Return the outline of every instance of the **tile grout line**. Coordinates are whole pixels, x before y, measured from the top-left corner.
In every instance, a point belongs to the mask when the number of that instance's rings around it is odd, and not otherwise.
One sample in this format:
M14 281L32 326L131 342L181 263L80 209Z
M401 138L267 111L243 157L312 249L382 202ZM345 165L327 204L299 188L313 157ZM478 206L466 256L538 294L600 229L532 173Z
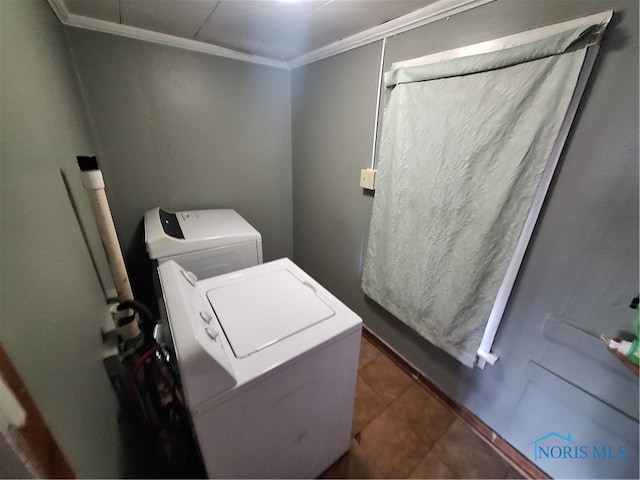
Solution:
M394 362L411 381L406 388L400 393L388 404L378 394L372 385L369 384L363 377L359 375L360 380L370 387L376 396L385 404L386 408L380 413L371 419L357 434L358 435L369 425L379 417L387 412L395 417L400 421L415 435L419 442L428 447L425 453L416 464L414 468L409 473L408 478L418 469L427 456L431 453L452 473L454 472L450 465L439 457L434 450L435 446L451 427L455 421L454 419L441 434L436 439L430 446L423 441L420 437L420 433L413 428L410 422L404 421L406 420L395 412L394 405L403 395L416 385L424 389L424 387L418 379L408 374L404 368L395 361ZM441 399L434 395L429 390L425 389L428 394L444 407L451 411L455 416L455 420L459 417ZM369 342L378 352L393 361L393 358L389 358L386 354L375 345ZM364 368L378 358L371 360L366 364L361 366Z
M358 376L362 382L364 382L373 392L376 396L381 402L381 403L385 405L385 409L381 412L372 418L355 433L353 435L355 438L355 435L360 435L364 429L389 408L390 408L390 405L387 405L385 401L381 398L372 386L358 374ZM360 442L357 438L356 441Z
M461 405L447 395L423 374L412 367L394 351L383 342L372 332L364 327L362 336L403 370L411 378L448 408L478 437L487 444L512 468L522 475L528 478L550 479L547 475L513 447L477 417Z
M435 446L434 444L433 452L434 456L444 465L446 466L449 471L453 474L456 479L460 478L451 467L445 460L441 458L435 450Z
M384 415L391 416L404 425L411 434L415 437L417 442L423 445L426 449L424 455L419 458L415 465L406 476L410 476L413 472L417 470L421 463L432 450L433 445L430 446L421 439L419 435L403 417L397 413L394 404L409 390L418 382L406 373L405 369L401 369L402 376L406 375L408 380L406 388L401 391L388 403L383 397L379 395L375 388L360 375L360 369L358 373L359 379L368 386L384 406L383 410L372 418L357 432L353 435L360 445L361 443L358 439L367 427ZM379 354L377 357L361 367L363 368L372 363L382 356L387 357L387 359L392 360L387 356L376 346L371 344ZM378 468L380 468L374 460L365 452L370 461ZM392 362L399 368L396 362Z
M418 469L422 463L426 458L429 454L433 452L435 456L436 455L433 451L433 447L435 446L435 443L434 446L429 447L429 449L416 465L414 469L409 473L408 478L412 478L411 477Z
M383 352L379 350L381 355L377 357L374 361L369 362L363 369L374 363L376 361L381 357L385 357L390 361L398 368L400 369L402 374L407 376L408 380L411 382L417 382L417 380L406 372L400 365L387 355ZM388 403L376 390L371 384L365 381L376 393L385 404L385 405L389 406L392 404L412 386L412 383L410 383L403 389ZM363 381L364 377L360 376ZM358 371L358 375L360 375L360 371Z
M437 436L431 447L432 449L440 441L445 434L449 431L456 419L460 419L456 412L443 402L439 398L432 394L432 392L427 389L417 380L415 380L415 384L424 389L431 398L433 398L445 408L454 414L455 418L447 427L444 431ZM410 430L411 430L417 435L419 435L419 432L417 432L412 428L410 424L407 424ZM402 393L406 393L409 389Z
M455 419L447 428L435 443L434 442L433 448L433 452L436 457L439 460L448 468L451 473L455 475L456 478L460 478L458 476L448 463L444 459L440 457L435 449L437 443L441 441L442 437L450 430L455 422ZM457 415L456 414L456 419L458 419Z

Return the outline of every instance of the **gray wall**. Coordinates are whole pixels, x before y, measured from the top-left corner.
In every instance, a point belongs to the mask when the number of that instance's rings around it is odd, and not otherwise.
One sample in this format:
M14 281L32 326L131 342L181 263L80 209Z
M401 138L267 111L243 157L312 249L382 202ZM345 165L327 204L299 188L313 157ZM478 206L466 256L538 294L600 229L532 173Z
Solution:
M60 174L65 172L82 218L87 219L74 156L96 153L103 168L120 237L129 254L141 256L139 221L146 209L159 205L168 209L234 207L263 233L266 260L293 253L297 262L364 317L366 325L446 391L527 455L532 456L530 442L551 431L570 432L582 443L622 444L636 454L622 461L549 462L540 466L554 476L637 477L637 381L586 334L623 330L633 314L626 305L638 291L638 9L636 1L500 1L389 39L385 63L484 40L610 8L620 9L608 34L513 294L494 349L502 359L484 372L463 368L364 297L359 284L373 198L357 188L358 172L370 164L380 46L379 42L294 70L290 80L287 72L86 31L66 30L74 60L70 62L63 29L45 1L1 1L1 192L1 340L80 477L116 477L132 474L126 468L116 417L117 406L100 361L99 327L105 301Z
M117 419L118 405L102 365L100 327L106 312L105 300L60 172L65 173L83 216L88 210L76 163L76 156L93 150L61 25L45 1L4 1L0 3L0 122L2 127L0 141L0 210L2 225L0 241L0 341L20 374L53 433L79 477L115 478L122 475L122 444Z
M234 208L262 233L265 260L292 255L292 222L290 97L289 75L287 71L85 30L69 29L69 39L96 143L96 153L105 177L107 191L120 240L126 251L138 254L141 241L138 226L146 210L157 206L170 210L218 208Z
M375 43L292 71L292 136L294 209L294 259L313 272L316 279L330 288L344 300L361 302L362 296L359 281L368 232L372 201L358 186L360 169L370 166L376 107L376 94L381 44Z
M294 260L363 316L365 324L397 352L526 455L533 457L533 440L553 431L570 433L584 445L600 444L625 445L629 455L624 460L548 461L538 465L555 477L638 477L638 380L606 351L596 335L627 330L635 312L627 307L638 288L638 3L633 1L498 1L387 39L385 64L477 42L613 8L617 12L604 41L554 181L521 270L494 347L500 362L484 371L467 369L434 347L368 299L360 289L360 275L373 198L357 187L359 169L369 167L381 41L292 71L294 235Z

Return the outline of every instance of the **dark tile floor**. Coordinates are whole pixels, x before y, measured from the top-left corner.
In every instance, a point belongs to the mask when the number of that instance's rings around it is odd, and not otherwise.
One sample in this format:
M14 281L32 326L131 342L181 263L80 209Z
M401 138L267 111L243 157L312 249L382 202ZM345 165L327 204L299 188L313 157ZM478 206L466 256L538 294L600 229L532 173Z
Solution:
M453 411L407 374L373 344L363 337L361 347L350 451L324 473L322 478L468 478L517 479L523 477L488 444L475 434Z

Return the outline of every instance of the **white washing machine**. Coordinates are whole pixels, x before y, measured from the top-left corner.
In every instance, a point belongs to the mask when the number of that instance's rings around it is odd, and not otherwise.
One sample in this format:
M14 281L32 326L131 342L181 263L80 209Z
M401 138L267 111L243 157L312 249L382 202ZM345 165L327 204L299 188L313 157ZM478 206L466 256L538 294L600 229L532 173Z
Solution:
M347 451L349 446L362 322L360 318L289 259L281 259L230 273L201 280L172 260L160 263L158 271L174 348L186 400L209 478L315 478Z
M348 450L350 435L362 322L359 317L288 259L262 264L261 234L233 210L206 210L172 213L157 208L146 212L144 220L148 256L158 264L156 279L163 317L159 337L174 352L192 422L208 475L212 478L315 478Z
M145 243L149 258L161 264L169 260L174 260L184 268L192 272L199 278L206 278L263 263L261 234L235 211L228 209L197 210L174 213L155 208L146 212L144 218Z

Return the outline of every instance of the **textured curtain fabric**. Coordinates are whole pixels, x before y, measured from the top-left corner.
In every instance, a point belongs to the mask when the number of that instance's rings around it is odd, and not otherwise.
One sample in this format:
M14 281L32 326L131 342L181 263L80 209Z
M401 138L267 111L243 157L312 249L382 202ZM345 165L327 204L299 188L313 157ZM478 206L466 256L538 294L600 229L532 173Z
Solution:
M449 353L466 366L472 367L492 306L514 250L541 177L571 100L584 59L590 29L580 28L520 47L421 66L397 69L385 73L385 100L375 193L368 245L361 286L367 295L432 343Z

